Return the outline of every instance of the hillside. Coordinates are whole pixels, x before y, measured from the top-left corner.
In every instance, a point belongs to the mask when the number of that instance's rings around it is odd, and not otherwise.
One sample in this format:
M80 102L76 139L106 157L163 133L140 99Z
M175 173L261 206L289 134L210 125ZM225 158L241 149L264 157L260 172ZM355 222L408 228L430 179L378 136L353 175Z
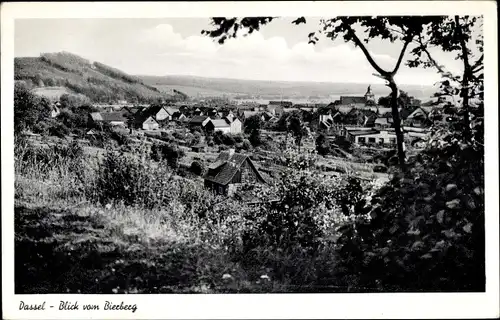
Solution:
M25 81L41 94L47 93L51 97L58 94L67 93L82 94L88 97L93 102L110 102L120 100L126 100L132 102L146 102L168 97L165 93L161 92L156 88L145 84L141 79L129 75L121 71L98 62L92 62L73 54L65 52L43 54L39 57L23 57L15 58L15 80Z
M264 99L274 99L278 98L282 95L284 99L300 99L309 98L318 100L323 99L334 98L343 95L363 95L366 91L368 84L358 83L338 83L316 82L270 81L215 78L209 78L190 76L137 76L149 85L154 86L163 91L167 92L173 88L182 88L182 90L192 96L224 95L236 97L247 98L254 97ZM408 92L411 95L422 100L428 100L435 90L431 86L402 85L401 89ZM378 84L372 84L372 90L376 96L384 96L389 94L389 90L386 86Z

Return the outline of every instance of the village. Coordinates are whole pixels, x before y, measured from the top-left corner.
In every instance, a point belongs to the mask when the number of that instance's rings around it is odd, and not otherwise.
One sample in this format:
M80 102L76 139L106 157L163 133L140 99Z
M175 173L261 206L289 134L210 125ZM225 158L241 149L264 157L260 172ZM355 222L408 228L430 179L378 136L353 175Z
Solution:
M380 154L389 153L395 149L396 141L392 118L391 108L379 105L369 85L364 96L343 96L329 104L295 104L290 101L271 101L267 104L199 101L161 102L154 104L130 104L125 101L119 101L115 104L94 104L93 108L100 111L88 113L88 129L82 142L87 144L94 139L103 128L125 135L129 141L138 143L167 143L176 147L184 156L178 163L186 168L199 165L205 187L218 194L246 198L238 190L244 184L267 183L275 179L286 164L283 152L294 140L294 133L290 126L290 118L296 116L303 131L298 143L303 152L319 152L321 160L316 168L326 176L344 174L348 171L362 179L385 178L390 162L380 160ZM425 143L429 128L435 121L447 121L443 115L443 107L430 102L423 104L418 100L412 98L409 105L399 107L406 148L418 151ZM52 111L52 117L58 117L60 103L55 101ZM322 151L318 143L320 134L329 151ZM376 161L365 155L374 153L379 155Z

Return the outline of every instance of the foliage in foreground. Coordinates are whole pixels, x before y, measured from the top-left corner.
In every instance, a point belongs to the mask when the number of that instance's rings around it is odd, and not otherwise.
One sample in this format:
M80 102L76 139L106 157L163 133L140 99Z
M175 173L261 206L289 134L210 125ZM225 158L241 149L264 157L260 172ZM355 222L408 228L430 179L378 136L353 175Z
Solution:
M157 266L168 261L149 257L159 250L171 251L157 242L146 242L132 257L121 247L115 248L117 255L131 260L118 267L104 258L107 254L98 250L102 264L85 266L87 272L99 274L98 270L110 265L117 273L102 272L97 276L103 284L92 292L101 289L107 292L195 292L204 286L208 292L256 292L435 291L484 291L484 201L483 152L480 144L464 144L459 137L450 135L434 140L445 145L430 145L426 151L409 162L411 170L404 177L396 176L387 184L373 188L361 184L355 179L329 180L315 173L315 156L304 153L299 155L289 150L284 156L288 167L281 179L269 188L256 188L252 191L258 199L268 200L257 206L214 196L195 182L181 178L164 162L152 161L150 152L137 150L132 154L109 150L99 159L86 157L77 144L68 147L36 148L24 142L16 143L16 177L30 177L40 181L58 181L62 189L83 192L54 192L47 201L51 202L83 196L91 208L106 208L101 217L121 212L115 223L131 223L143 239L155 235L168 239L175 233L176 264ZM133 264L142 272L134 274L138 280L126 282ZM71 254L85 256L96 249L91 245ZM16 197L22 200L28 191L16 184ZM79 284L71 283L66 286L72 293L78 290ZM169 285L162 289L153 284L160 279ZM64 254L68 248L58 247L52 249ZM185 277L173 270L182 270L190 276ZM80 264L81 260L57 260ZM54 283L51 290L57 290L62 284ZM128 239L126 235L114 234L119 238ZM257 287L254 281L262 281Z

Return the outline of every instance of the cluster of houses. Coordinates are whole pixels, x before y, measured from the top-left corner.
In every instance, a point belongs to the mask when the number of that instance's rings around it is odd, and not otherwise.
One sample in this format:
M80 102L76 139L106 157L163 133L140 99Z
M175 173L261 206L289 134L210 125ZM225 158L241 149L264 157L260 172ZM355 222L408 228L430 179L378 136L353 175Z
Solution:
M392 109L378 105L369 85L366 92L363 96L341 96L339 100L329 104L294 104L290 101L271 101L267 104L239 105L224 105L218 106L208 105L198 102L181 102L173 104L143 105L104 105L97 106L103 111L90 114L90 120L95 123L107 123L113 126L124 126L131 129L156 130L169 122L174 121L193 129L199 128L203 131L212 132L219 131L223 133L238 134L242 132L242 125L248 117L259 116L264 123L275 123L284 114L297 111L314 116L313 120L320 130L330 133L341 134L353 143L360 144L392 145L396 143L396 137L393 126ZM437 118L441 117L439 109L430 105L415 103L415 105L399 109L399 113L406 136L412 138L425 138L428 128Z
M199 127L205 130L220 131L227 133L236 134L241 133L242 127L241 121L230 111L219 111L215 109L207 110L203 110L199 108L189 110L183 110L174 106L154 105L149 106L127 106L123 107L118 110L114 109L111 111L105 109L103 112L92 112L89 119L92 123L97 124L106 123L112 126L116 126L127 127L131 129L156 130L160 128L165 124L172 121L184 124L190 128Z
M319 128L328 132L334 131L343 135L350 141L357 144L362 145L378 144L379 145L392 145L396 144L396 136L393 126L392 109L387 107L379 106L375 101L375 97L369 86L364 96L341 96L340 99L330 104L325 108L323 113L319 115ZM399 113L403 130L406 132L406 136L411 139L413 138L424 139L432 123L439 119L439 121L446 121L446 117L443 117L440 108L429 105L419 105L407 106L404 109L399 107Z

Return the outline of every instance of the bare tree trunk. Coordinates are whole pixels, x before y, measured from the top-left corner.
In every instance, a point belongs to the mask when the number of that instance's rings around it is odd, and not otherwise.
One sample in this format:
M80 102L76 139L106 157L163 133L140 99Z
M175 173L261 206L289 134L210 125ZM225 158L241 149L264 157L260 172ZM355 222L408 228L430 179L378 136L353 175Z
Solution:
M389 86L391 90L391 107L392 115L396 137L398 158L399 162L402 172L406 171L405 155L404 144L404 137L403 132L401 128L401 124L399 112L398 107L398 89L397 85L392 77L386 80L389 82Z
M355 44L360 47L371 66L380 74L376 75L386 80L391 90L391 102L390 102L396 137L398 158L402 172L406 171L404 143L404 137L402 132L398 107L398 89L396 84L394 78L402 62L404 55L409 44L412 40L413 36L405 37L405 41L394 69L390 72L383 69L377 64L361 40L357 37L355 32L349 27L349 32L352 37Z

